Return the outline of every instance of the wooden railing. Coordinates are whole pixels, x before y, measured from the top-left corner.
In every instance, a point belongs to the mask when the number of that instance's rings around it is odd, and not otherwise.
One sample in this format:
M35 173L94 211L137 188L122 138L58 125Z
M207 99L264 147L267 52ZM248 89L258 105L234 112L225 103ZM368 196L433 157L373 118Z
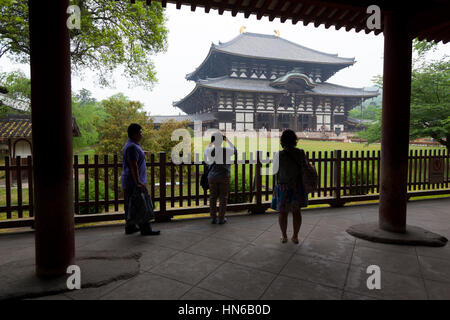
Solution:
M375 200L379 197L380 163L380 151L360 152L334 150L330 152L307 152L309 162L316 167L319 177L319 188L314 194L310 194L309 204L328 204L332 206L341 206L348 202ZM85 156L81 158L74 156L74 203L75 219L77 223L117 220L123 220L123 195L120 178L122 165L117 156ZM147 163L148 189L155 203L157 220L168 220L175 216L209 212L208 201L209 195L200 187L200 178L207 165L203 162L177 165L168 160L165 153L150 156ZM25 159L18 157L12 159L6 158L0 168L0 228L29 226L33 224L33 195L32 162L31 156ZM245 163L235 160L231 168L231 180L228 210L248 210L254 213L263 212L269 207L276 180L275 176L261 174L261 168L269 167L269 164L263 163L252 156ZM444 150L428 150L410 150L407 188L409 196L450 194L449 183L449 153ZM442 183L431 183L429 179L430 160L441 159L444 165L444 174Z

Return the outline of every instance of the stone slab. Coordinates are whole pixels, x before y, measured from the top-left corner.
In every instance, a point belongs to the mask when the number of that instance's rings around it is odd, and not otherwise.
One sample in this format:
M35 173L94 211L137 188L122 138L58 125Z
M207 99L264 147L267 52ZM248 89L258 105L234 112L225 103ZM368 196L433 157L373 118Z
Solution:
M70 291L67 287L67 280L70 274L50 279L44 279L40 278L35 275L35 260L32 258L9 262L0 266L0 300L33 298L52 295ZM140 269L139 260L141 253L127 253L99 251L77 251L76 264L80 267L81 273L81 289L86 288L99 287L110 283L114 281L132 278L138 274Z
M445 246L448 241L445 237L427 230L420 227L408 225L405 233L396 233L383 230L379 228L378 222L370 222L361 224L354 225L348 228L346 231L353 236L370 241L383 243L420 246L425 246L438 247Z

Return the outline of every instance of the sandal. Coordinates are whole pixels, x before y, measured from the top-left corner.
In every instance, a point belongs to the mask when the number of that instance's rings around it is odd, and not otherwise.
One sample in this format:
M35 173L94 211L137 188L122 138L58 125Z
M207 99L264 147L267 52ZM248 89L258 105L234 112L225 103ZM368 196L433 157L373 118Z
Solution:
M281 243L287 243L288 240L286 236L286 238L282 237L280 239Z
M298 238L291 238L291 239L294 244L298 244L299 242Z

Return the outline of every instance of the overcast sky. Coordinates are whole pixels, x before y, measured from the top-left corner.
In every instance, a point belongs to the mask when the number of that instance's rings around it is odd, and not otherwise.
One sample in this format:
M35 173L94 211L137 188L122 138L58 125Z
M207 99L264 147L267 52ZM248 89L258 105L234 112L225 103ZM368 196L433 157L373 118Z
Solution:
M158 82L151 91L140 88L130 88L125 78L121 77L119 71L115 76L115 88L99 88L94 79L88 72L83 79L72 77L72 90L77 91L83 88L90 90L96 99L101 100L121 91L131 99L141 101L150 115L166 115L182 113L179 109L172 106L172 102L182 99L186 95L195 87L194 82L185 80L185 75L195 70L201 63L208 53L212 42L216 43L228 41L239 35L240 26L246 26L246 31L273 35L275 29L280 31L281 37L307 47L328 53L337 54L341 57L354 57L356 61L354 65L340 71L327 81L342 85L356 87L364 87L373 86L372 79L375 75L382 74L383 60L383 35L365 34L363 30L359 33L352 31L346 32L344 28L338 31L333 26L327 30L324 26L314 27L311 23L306 27L300 22L294 25L288 20L284 23L280 23L278 18L271 22L265 17L258 21L253 15L246 20L242 13L233 18L230 12L225 12L221 17L215 10L211 10L209 14L205 14L203 8L197 8L196 12L191 12L189 6L184 6L178 11L173 4L168 4L166 11L168 19L168 52L152 57L156 67ZM29 76L29 67L15 64L3 57L0 61L0 71L11 71L15 69L22 69ZM450 45L440 43L438 51L432 55L432 58L446 54L450 54Z

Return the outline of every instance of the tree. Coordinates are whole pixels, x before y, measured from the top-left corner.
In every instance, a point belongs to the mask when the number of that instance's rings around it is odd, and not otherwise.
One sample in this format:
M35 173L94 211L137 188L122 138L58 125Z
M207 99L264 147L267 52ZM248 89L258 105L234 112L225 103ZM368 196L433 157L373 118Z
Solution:
M29 104L31 100L31 81L22 71L18 70L17 71L7 72L0 73L0 83L5 87L8 92L5 94L10 98L24 102Z
M111 85L111 72L119 67L123 67L125 76L129 78L133 84L138 84L150 87L156 80L154 65L149 56L166 50L168 31L165 26L166 20L163 9L158 1L153 2L148 6L141 0L133 4L128 1L94 0L71 0L71 4L78 5L81 11L81 30L74 29L70 31L72 68L75 73L82 73L85 69L96 70L99 81L103 86ZM28 0L0 0L0 58L5 54L11 57L16 61L22 63L28 63L30 54L29 41Z
M179 121L175 121L171 118L169 121L163 122L158 130L155 130L155 139L157 143L158 147L158 151L166 152L167 159L170 159L172 150L174 146L178 144L180 141L171 141L172 132L177 129L183 129L181 128L187 129L189 124L189 120ZM191 142L191 155L192 153L192 148L193 144Z
M371 104L364 106L363 104L363 109L362 114L360 107L356 107L353 109L349 111L349 116L353 118L360 119L376 120L378 112L381 110L381 105L378 105Z
M4 94L8 99L10 101L2 101L0 98L0 118L7 114L18 114L27 113L31 110L29 106L31 98L31 82L22 71L15 71L9 72L0 73L0 80L1 88L0 93Z
M84 88L82 88L75 96L75 98L82 108L85 105L93 104L96 103L96 99L92 96L92 93L88 90Z
M410 133L410 138L431 137L446 147L450 152L450 61L449 56L440 61L435 61L427 64L423 64L412 72L411 93L411 110Z
M88 90L84 89L81 89L78 94L73 95L72 100L72 114L76 120L82 136L73 138L73 149L76 150L95 145L99 143L98 132L94 122L103 120L107 115L102 104L96 101Z
M98 132L99 145L96 149L96 153L103 154L121 154L125 143L128 138L127 131L129 124L133 123L137 123L141 125L143 129L143 138L141 144L144 150L149 151L156 152L157 148L157 143L154 138L153 122L143 110L141 103L136 101L130 101L127 97L122 94L117 94L101 102L107 115L102 119L98 119L94 122Z
M424 137L431 137L443 145L450 151L450 60L448 56L444 56L441 60L428 62L424 58L427 51L434 50L436 44L431 44L415 41L414 48L418 58L414 60L411 79L411 97L410 138L413 139ZM379 141L381 137L381 112L377 117L377 122L369 127L366 131L359 133L360 137L366 139L370 143ZM376 77L375 82L380 84L380 77Z

